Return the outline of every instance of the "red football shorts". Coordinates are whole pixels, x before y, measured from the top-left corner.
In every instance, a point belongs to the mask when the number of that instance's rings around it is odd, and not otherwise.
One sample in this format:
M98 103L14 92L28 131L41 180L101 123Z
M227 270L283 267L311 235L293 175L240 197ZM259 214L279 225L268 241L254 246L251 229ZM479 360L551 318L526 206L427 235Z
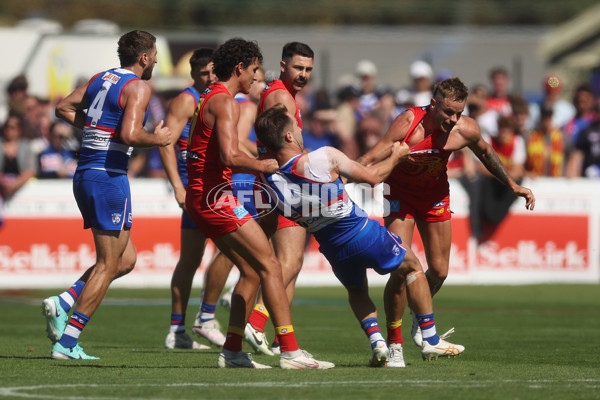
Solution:
M434 193L423 191L419 192L402 190L393 190L392 187L391 193L384 196L389 204L390 212L388 217L405 219L404 218L416 219L428 222L445 221L451 219L451 212L448 192L441 193Z
M215 202L211 204L207 204L205 196L199 195L195 195L193 191L188 191L186 198L186 207L189 214L199 229L206 237L214 240L236 230L245 223L253 219L251 215L239 202L236 197L231 194L224 194Z
M279 215L278 218L278 225L277 230L289 227L297 226L301 226L300 225L296 223L281 215Z

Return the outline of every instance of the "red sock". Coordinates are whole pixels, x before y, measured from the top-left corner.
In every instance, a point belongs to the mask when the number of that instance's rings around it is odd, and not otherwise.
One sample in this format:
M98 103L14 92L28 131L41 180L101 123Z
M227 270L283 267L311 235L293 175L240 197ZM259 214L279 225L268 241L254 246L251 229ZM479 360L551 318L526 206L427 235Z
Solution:
M227 330L226 340L223 348L233 352L238 352L242 350L242 342L244 333L244 329L239 327L229 326Z
M269 314L264 305L260 304L256 304L254 309L251 314L249 318L249 322L257 331L264 332L265 327L269 317Z
M295 351L299 349L298 344L297 344L292 324L287 326L275 327L276 336L280 344L280 352Z
M394 321L390 323L387 324L387 328L388 344L396 343L403 344L403 340L401 332L402 319L398 321Z

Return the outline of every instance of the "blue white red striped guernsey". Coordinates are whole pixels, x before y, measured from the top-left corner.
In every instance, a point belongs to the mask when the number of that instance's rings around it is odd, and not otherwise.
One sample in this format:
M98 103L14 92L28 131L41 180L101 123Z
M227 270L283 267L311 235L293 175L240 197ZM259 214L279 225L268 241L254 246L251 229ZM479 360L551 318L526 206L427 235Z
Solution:
M186 187L188 182L187 167L187 161L188 139L193 115L188 121L183 129L181 134L174 147L177 159L178 172L183 183ZM193 85L184 89L181 94L191 95L194 99L194 110L196 110L201 94Z
M301 155L301 153L290 160L279 169L277 173L262 177L264 183L268 184L273 191L271 198L278 198L277 203L273 205L279 213L302 226L312 233L319 244L325 243L329 246L333 247L341 245L355 237L365 224L367 219L367 214L352 201L345 190L343 182L339 177L333 182L318 182L303 176L295 167ZM317 153L326 153L326 147L310 152L308 156L320 157Z
M85 94L88 106L83 134L81 151L77 169L79 170L90 169L103 170L111 172L126 174L129 160L133 148L121 141L120 133L124 112L121 102L122 93L126 85L140 78L131 71L120 68L115 68L98 74L92 79ZM144 125L148 116L148 110L145 111Z

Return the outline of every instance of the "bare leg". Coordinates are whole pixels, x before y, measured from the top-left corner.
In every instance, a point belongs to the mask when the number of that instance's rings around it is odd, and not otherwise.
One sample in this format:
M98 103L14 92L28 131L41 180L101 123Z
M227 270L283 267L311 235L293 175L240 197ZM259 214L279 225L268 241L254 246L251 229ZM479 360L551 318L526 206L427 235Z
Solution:
M395 272L405 277L407 296L410 308L418 315L431 314L433 311L431 296L420 262L410 248L407 248L406 254L404 260L400 266Z
M89 317L93 315L103 299L110 284L113 280L130 272L134 267L136 260L136 252L128 230L118 231L103 231L92 228L97 254L97 259L95 267L91 273L87 282L78 300L77 311L81 312Z
M181 229L181 236L180 257L172 276L171 283L172 309L172 313L185 314L189 300L194 276L201 262L203 257L206 240L203 234L197 229Z
M260 277L252 267L233 249L224 249L230 258L234 259L240 271L240 277L234 289L231 301L231 309L229 321L229 326L233 326L239 328L244 327L249 316L255 301L258 288L260 284Z
M292 296L288 298L290 305L293 299L295 281L302 267L304 256L304 251L306 240L306 231L303 227L297 226L292 226L276 231L272 238L272 241L275 252L281 264L282 269L283 281L286 288L292 287L292 289L285 292Z
M283 280L286 290L286 295L290 307L293 301L295 290L295 282L302 267L306 240L306 230L298 225L277 230L272 237L272 243L277 257L281 264ZM263 305L265 305L261 290L256 301L257 305L251 316L249 322L254 331L254 335L259 337L253 339L250 331L245 332L246 339L256 351L269 355L273 355L273 350L269 348L267 340L263 333L268 319L268 314L264 309ZM278 343L276 337L274 343ZM276 348L278 344L273 344Z
M406 303L405 280L405 274L400 273L400 270L396 270L390 275L384 291L384 306L386 314L386 319L388 324L393 322L402 320ZM385 220L386 227L392 232L398 235L402 239L404 248L409 249L411 245L414 231L414 219L408 219L403 220L399 219L391 218Z
M83 273L79 279L81 281L85 283L87 283L88 279L92 272L95 267L95 263L94 265L90 267Z
M354 287L346 287L348 294L348 300L352 310L356 318L360 322L368 318L377 318L377 312L376 307L369 295L368 285L365 277L365 283L362 288Z
M302 267L304 256L304 251L306 239L306 231L303 227L297 226L291 226L276 231L271 240L278 259L281 264L282 270L283 281L286 288L286 294L289 304L292 303L295 290L295 283ZM257 303L264 304L261 291Z
M432 297L440 289L448 274L449 268L449 262L452 232L451 229L451 220L440 222L426 222L418 221L417 225L423 241L428 267L426 275Z
M217 304L222 291L225 286L233 265L232 261L225 255L219 251L213 258L206 271L204 279L205 280L203 302L210 304Z
M259 276L265 302L271 313L276 326L291 325L291 317L288 303L280 300L286 296L282 278L281 267L264 233L257 223L253 221L249 221L238 229L216 240L217 245L237 266L246 261ZM234 316L235 326L243 330L246 321L241 326ZM232 305L232 314L234 311L235 301ZM243 311L238 308L237 312Z

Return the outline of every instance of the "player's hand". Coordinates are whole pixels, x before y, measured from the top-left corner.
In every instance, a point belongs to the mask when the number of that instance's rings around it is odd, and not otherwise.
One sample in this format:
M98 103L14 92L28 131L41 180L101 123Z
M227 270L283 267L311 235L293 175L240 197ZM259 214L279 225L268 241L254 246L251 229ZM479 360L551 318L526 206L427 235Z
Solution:
M158 141L157 145L162 146L166 146L170 144L171 144L172 139L172 135L170 130L168 127L164 126L164 122L162 119L157 125L154 130L154 134L158 135L157 139Z
M403 142L396 141L393 145L392 150L392 154L399 159L399 160L408 158L408 157L410 153L410 148L407 143Z
M525 198L526 202L526 208L530 210L533 210L535 206L535 197L530 189L520 186L519 186L512 192L516 195Z
M279 166L276 160L274 159L266 159L261 161L263 167L263 171L262 172L266 174L272 174L276 172L279 168Z
M178 190L174 190L174 194L176 201L181 209L186 210L185 204L186 196L186 191L183 187Z

